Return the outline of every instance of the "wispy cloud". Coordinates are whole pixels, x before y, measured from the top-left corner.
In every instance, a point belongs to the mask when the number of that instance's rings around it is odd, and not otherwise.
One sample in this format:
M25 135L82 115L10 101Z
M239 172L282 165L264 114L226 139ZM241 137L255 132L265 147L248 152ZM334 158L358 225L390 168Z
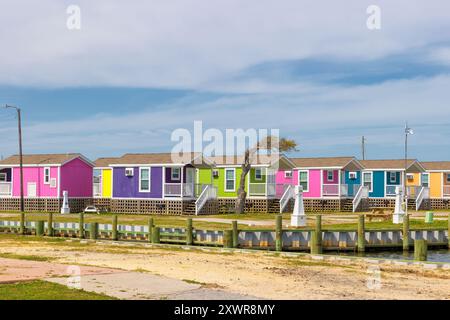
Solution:
M81 151L93 157L108 154L118 154L130 151L142 151L169 150L174 145L170 140L171 131L180 127L192 129L194 120L203 120L206 128L280 128L283 135L295 138L302 147L302 154L357 154L359 150L359 137L366 134L372 147L390 150L378 153L379 156L389 156L387 152L394 153L390 156L401 156L402 137L404 121L408 119L412 125L418 128L418 133L412 140L412 149L418 157L430 158L430 155L423 153L420 147L424 145L439 145L439 149L450 148L450 142L447 138L449 131L450 110L446 102L450 100L450 93L447 89L450 85L449 75L426 79L400 80L381 84L346 87L328 86L326 90L317 88L306 95L292 91L288 93L250 94L215 97L201 103L187 99L181 99L157 109L153 108L138 113L89 115L79 120L60 120L39 122L26 126L24 131L25 147L28 152L53 151ZM11 125L0 129L1 136L15 136L15 127ZM16 144L12 139L2 145L7 150L14 150Z

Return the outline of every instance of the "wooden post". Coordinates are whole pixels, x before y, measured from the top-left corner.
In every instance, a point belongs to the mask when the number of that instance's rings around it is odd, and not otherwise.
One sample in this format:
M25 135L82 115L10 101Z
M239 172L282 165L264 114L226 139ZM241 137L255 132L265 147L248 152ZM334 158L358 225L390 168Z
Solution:
M147 241L151 243L152 241L152 229L154 225L153 223L153 219L151 216L148 221L148 237Z
M98 233L98 223L96 222L91 222L90 225L90 239L94 240L97 239Z
M450 215L449 213L448 220L448 247L450 250Z
M409 251L409 215L407 214L405 214L403 220L403 230L402 234L403 246L403 251Z
M357 237L358 241L357 244L358 252L364 252L365 250L365 218L364 214L360 214L358 218L358 233Z
M232 221L232 225L233 239L233 248L238 248L239 246L239 234L238 225L237 221Z
M52 237L53 235L53 213L51 212L49 212L48 219L47 236Z
M84 212L80 212L79 217L79 238L82 239L84 238Z
M152 239L152 243L159 244L160 242L160 227L153 227L152 230L151 235Z
M276 217L276 221L275 240L275 247L276 251L282 251L282 245L283 247L282 238L282 215L277 215Z
M22 212L20 214L20 234L24 235L25 233L25 214L26 213Z
M223 233L223 247L226 248L232 248L232 230L224 230Z
M118 229L117 231L118 225L118 219L117 215L113 215L112 222L112 240L117 241L118 239Z
M309 232L311 233L310 237L310 253L313 254L319 254L320 252L318 250L319 247L317 245L317 238L316 231L313 230Z
M43 236L44 234L44 221L37 221L36 224L36 236Z
M193 245L193 231L192 218L188 218L187 220L186 235L186 244L189 245Z
M320 215L316 215L316 220L314 236L315 234L315 240L314 238L316 248L314 249L315 251L315 253L320 254L322 253L322 230L321 226L322 222L322 216Z
M419 261L426 261L427 259L427 241L425 240L415 240L414 243L414 260Z

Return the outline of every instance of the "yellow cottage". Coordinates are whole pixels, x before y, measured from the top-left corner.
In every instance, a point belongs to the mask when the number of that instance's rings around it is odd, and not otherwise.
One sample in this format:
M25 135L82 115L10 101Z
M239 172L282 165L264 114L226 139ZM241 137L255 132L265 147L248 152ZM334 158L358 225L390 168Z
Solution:
M430 192L430 199L450 199L450 161L437 161L435 162L420 162L425 167L426 171L429 176Z

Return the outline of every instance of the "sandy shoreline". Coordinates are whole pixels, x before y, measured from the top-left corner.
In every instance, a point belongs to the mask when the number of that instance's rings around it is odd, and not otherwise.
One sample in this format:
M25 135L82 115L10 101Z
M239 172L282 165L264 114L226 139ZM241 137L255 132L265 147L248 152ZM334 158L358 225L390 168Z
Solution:
M155 275L162 275L174 279L194 281L209 286L266 299L450 299L450 270L426 270L417 266L404 266L381 264L377 267L362 261L336 262L311 261L305 258L289 258L259 253L222 253L218 251L204 252L197 250L146 248L105 244L81 244L77 242L67 242L59 243L45 242L17 241L8 239L1 242L0 254L33 255L51 258L52 262L114 268L123 270L148 272ZM374 282L381 286L369 285Z

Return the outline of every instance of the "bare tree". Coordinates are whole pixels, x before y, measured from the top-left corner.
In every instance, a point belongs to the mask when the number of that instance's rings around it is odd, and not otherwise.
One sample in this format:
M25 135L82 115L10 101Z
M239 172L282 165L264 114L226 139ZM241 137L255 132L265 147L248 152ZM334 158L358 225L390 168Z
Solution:
M260 141L254 147L246 149L242 166L242 171L240 179L240 183L238 191L238 196L235 209L235 213L241 214L245 212L245 204L247 196L247 192L245 190L245 181L247 176L251 169L251 164L254 157L260 150L265 150L270 153L274 151L278 153L286 152L297 151L297 143L293 140L285 138L280 138L272 136L268 136Z

